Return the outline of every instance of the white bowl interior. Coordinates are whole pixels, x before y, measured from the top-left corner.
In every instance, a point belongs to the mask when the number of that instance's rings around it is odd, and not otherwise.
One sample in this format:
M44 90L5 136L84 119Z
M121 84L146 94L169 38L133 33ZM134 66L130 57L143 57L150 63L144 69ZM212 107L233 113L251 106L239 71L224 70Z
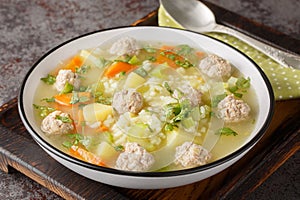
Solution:
M270 114L273 99L270 90L266 84L260 70L254 65L252 61L231 47L218 41L203 35L197 34L192 32L175 29L154 27L127 27L98 32L81 37L61 45L48 53L35 65L27 76L23 84L23 90L21 93L19 101L23 110L19 108L21 117L29 132L34 136L36 133L45 140L47 140L42 133L39 126L36 122L33 110L33 102L36 90L41 78L46 76L50 71L56 67L59 62L71 57L83 49L87 49L96 47L100 45L104 45L119 37L128 36L145 41L155 41L167 43L182 44L187 44L192 46L218 55L228 60L245 75L250 77L252 86L256 92L258 104L259 106L256 124L254 130L245 143L247 143L253 139L265 124ZM45 143L41 139L39 143Z

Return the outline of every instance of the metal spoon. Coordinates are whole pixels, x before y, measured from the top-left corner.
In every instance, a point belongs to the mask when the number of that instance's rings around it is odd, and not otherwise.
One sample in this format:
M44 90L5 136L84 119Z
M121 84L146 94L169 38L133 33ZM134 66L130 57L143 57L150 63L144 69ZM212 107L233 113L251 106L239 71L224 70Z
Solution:
M265 43L261 42L235 30L216 23L214 14L208 7L199 1L195 0L160 0L161 5L163 6L166 11L173 19L175 21L183 27L190 30L202 33L209 32L219 32L228 34L233 36L247 43L258 50L270 57L283 66L298 69L300 69L300 56L295 54L288 53L271 46Z

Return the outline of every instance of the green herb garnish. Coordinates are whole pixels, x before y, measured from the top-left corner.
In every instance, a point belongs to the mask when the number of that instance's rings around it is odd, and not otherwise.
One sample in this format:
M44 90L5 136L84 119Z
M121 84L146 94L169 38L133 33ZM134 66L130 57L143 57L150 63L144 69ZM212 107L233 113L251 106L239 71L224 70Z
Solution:
M86 136L80 135L82 134L76 133L78 134L67 134L66 136L72 140L70 141L64 141L62 144L63 146L67 148L71 148L73 146L79 146L77 145L81 144L86 147L90 144L90 138Z
M41 99L41 101L45 101L49 103L54 102L55 102L55 98L53 97L49 98L45 98Z
M156 58L154 56L150 56L146 59L152 62L155 62L156 60Z
M48 74L47 77L42 78L39 80L41 80L45 83L49 85L53 85L56 81L56 77L52 75Z
M217 107L218 103L226 97L226 94L220 94L222 95L217 95L213 97L212 98L212 102L211 103L212 105L210 106L215 107Z
M68 141L64 141L62 144L63 146L67 148L71 148L73 146L73 142Z
M73 122L71 118L70 117L66 117L58 115L57 114L55 118L63 122L64 123L72 123Z
M157 51L157 49L150 47L144 47L144 50L148 53L156 53Z
M69 103L71 104L82 103L86 102L90 100L90 98L86 96L78 96L80 95L76 92L73 92L73 94Z
M76 68L76 73L81 74L86 74L91 67L89 66L84 65L84 66L79 67L81 68Z
M33 103L33 107L39 111L39 115L43 118L44 118L49 114L54 111L55 111L55 109L50 107L45 106L41 106L34 104Z
M186 68L194 67L194 65L187 60L182 61L178 60L175 60L175 63L181 67Z
M134 72L142 77L146 77L148 75L147 71L142 67L140 67L135 70L134 71Z
M100 65L96 67L103 68L111 64L112 62L112 61L104 59L105 58L99 58L99 62L100 60L99 64Z
M244 77L240 77L240 79L239 77L236 83L236 86L241 89L246 89L250 87L250 80L249 76L246 80Z
M123 152L125 148L123 147L125 146L119 145L117 146L115 146L114 149L119 152Z
M166 82L163 82L162 86L172 95L173 93L173 91L168 83L169 82L164 81Z
M73 91L74 87L73 85L67 82L66 83L63 90L62 89L61 94L65 94L70 93Z
M245 93L246 93L248 88L250 87L250 80L249 76L246 80L244 77L240 77L240 79L239 77L235 83L235 85L228 88L228 91L232 93L235 97L242 98L244 92Z
M176 47L176 50L177 54L185 56L188 56L192 51L193 50L189 45L183 44L184 45L180 45Z
M125 76L127 74L125 73L127 72L123 71L121 73L120 71L120 76Z
M219 129L216 134L224 135L228 136L232 135L235 136L239 134L230 128L228 127L224 127L220 129Z
M164 130L167 131L173 131L174 130L174 126L176 125L170 123L166 123L165 127L164 125Z

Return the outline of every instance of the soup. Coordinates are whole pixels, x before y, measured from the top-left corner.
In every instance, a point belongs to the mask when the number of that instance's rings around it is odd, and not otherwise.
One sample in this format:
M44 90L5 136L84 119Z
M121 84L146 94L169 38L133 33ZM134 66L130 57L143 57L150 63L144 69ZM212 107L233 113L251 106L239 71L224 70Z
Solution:
M81 50L77 55L62 63L53 71L45 77L41 77L41 82L36 92L34 105L37 123L41 124L41 129L54 146L74 157L96 165L129 171L172 171L204 165L219 159L233 152L241 146L250 134L254 127L257 110L255 94L251 87L251 80L243 75L227 61L211 52L206 52L184 44L177 45L145 41L137 41L133 38L123 37L111 44L92 49Z

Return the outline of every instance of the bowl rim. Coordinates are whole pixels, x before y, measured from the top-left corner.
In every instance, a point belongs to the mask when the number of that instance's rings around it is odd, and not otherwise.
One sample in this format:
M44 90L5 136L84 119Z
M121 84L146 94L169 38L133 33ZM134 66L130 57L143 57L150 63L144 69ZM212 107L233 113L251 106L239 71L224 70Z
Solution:
M88 169L111 174L125 176L156 178L161 177L172 177L177 176L188 175L204 171L221 165L237 157L252 147L264 134L270 124L272 117L274 113L274 108L275 102L274 93L271 84L269 80L261 68L250 58L245 54L238 49L222 41L211 36L200 33L194 31L181 29L177 28L168 27L148 26L118 26L120 27L115 27L94 31L77 36L63 42L54 47L49 50L35 62L26 74L21 84L20 91L18 97L18 109L21 119L27 130L33 138L37 143L48 151L57 156L67 161L80 166ZM55 147L45 140L34 130L26 116L23 102L24 88L30 76L33 71L40 63L43 60L49 55L61 47L71 42L81 38L87 37L94 34L105 32L113 30L124 29L136 29L137 27L140 28L167 29L193 33L201 35L209 39L214 40L233 49L243 56L252 63L255 68L257 69L267 88L270 101L270 106L266 120L253 138L237 150L227 155L222 158L210 163L200 166L192 168L186 169L162 172L145 172L125 171L112 168L104 167L92 164L71 156Z

